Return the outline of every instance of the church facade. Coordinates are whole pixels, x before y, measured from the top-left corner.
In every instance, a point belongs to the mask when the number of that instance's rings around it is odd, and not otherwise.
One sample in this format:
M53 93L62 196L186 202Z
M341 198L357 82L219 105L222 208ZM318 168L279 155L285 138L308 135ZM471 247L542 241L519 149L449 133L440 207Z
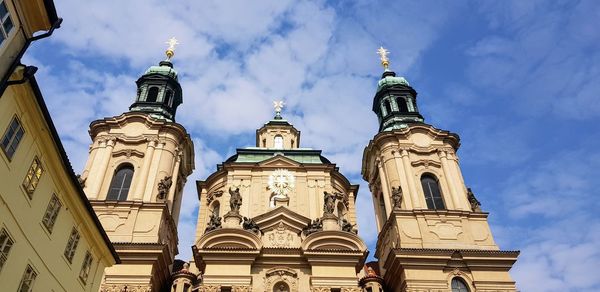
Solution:
M193 144L184 127L175 122L176 109L184 100L172 61L174 40L172 40L167 60L149 68L137 82L137 96L129 111L119 116L95 121L89 126L92 140L89 158L81 177L85 191L121 260L120 264L106 269L100 291L170 291L175 292L252 291L287 292L292 291L339 292L417 291L516 291L515 283L508 273L518 256L518 251L501 251L495 243L487 219L474 195L464 182L456 154L460 144L458 135L426 124L417 107L417 93L403 77L399 77L388 68L387 50L380 48L381 61L385 69L375 91L373 110L380 123L379 131L365 147L362 164L362 177L367 181L372 199L378 233L377 243L373 251L376 261L366 263L369 251L358 231L355 202L359 187L350 181L318 150L300 146L301 132L281 115L282 102L275 102L275 116L256 131L255 147L240 148L204 180L196 182L199 208L192 259L186 262L177 259L177 227L183 187L194 166Z

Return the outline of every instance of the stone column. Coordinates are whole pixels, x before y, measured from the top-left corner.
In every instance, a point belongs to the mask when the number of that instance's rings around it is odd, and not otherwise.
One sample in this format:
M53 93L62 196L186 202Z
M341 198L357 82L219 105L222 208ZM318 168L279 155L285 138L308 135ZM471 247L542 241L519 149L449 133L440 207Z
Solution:
M156 186L157 178L159 170L160 162L165 151L164 146L166 145L158 140L150 165L150 169L148 173L142 200L148 202L152 200L152 194Z
M453 177L451 169L449 167L445 151L441 150L437 153L440 158L443 172L447 182L449 190L450 190L453 204L455 209L459 209L460 210L465 209L461 206L456 187L456 179Z
M385 221L387 221L391 212L392 208L390 200L389 186L387 182L387 178L384 170L382 164L381 160L378 160L377 163L382 188L384 203L386 210L386 216Z
M412 196L412 192L410 190L407 179L406 174L401 174L400 171L406 172L403 166L402 159L400 152L401 150L397 151L394 151L394 159L398 173L399 171L400 187L402 188L403 196L403 202L405 203L406 209L410 210L414 208L415 204L416 204ZM407 193L411 193L411 195L407 195Z
M152 140L148 142L147 147L142 165L136 186L133 199L137 201L141 201L142 200L147 180L151 162L152 162L154 151L156 146L157 140Z
M104 152L106 145L106 141L103 139L97 141L97 146L91 146L91 151L89 156L88 161L89 168L86 177L86 184L84 190L89 199L97 199L97 193L91 194L93 189L96 184L101 184L103 179L99 179L97 173L101 163L102 156ZM89 182L87 178L91 178Z
M100 165L97 172L94 176L96 182L93 186L90 193L90 197L98 198L99 192L102 186L107 179L106 172L112 155L112 151L114 147L115 142L115 138L110 138L106 140L104 151L102 153ZM108 180L108 184L110 184L111 176Z
M422 209L421 201L419 198L417 190L415 183L415 178L413 173L408 151L406 149L402 149L401 152L402 159L402 163L404 167L406 177L409 188L410 196L413 202L413 209Z

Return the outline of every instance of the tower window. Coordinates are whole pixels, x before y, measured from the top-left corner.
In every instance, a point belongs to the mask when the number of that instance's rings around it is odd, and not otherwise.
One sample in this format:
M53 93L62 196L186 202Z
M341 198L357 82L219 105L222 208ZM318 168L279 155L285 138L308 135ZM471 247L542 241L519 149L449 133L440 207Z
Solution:
M164 104L167 106L171 106L171 102L172 102L173 91L169 90L166 91L165 101L164 99Z
M426 174L421 177L421 182L427 205L428 209L446 209L442 198L441 193L437 179L433 175L429 174Z
M386 99L386 101L385 99L383 103L385 110L385 112L383 116L385 116L389 115L392 111L390 101Z
M2 148L8 159L12 159L17 147L22 139L24 134L24 130L19 121L15 115L12 120L9 126L6 130L4 134L0 143L0 147Z
M452 292L469 292L469 290L467 286L463 280L460 278L456 277L452 279L451 284Z
M148 91L147 98L146 97L146 102L156 102L157 100L159 88L157 87L150 87Z
M280 135L276 135L274 139L274 148L277 149L282 149L284 148L283 143L283 137Z
M127 197L130 187L134 171L132 166L130 164L126 164L118 168L114 175L112 179L107 197L107 201L108 200L126 201Z
M81 281L85 284L86 284L91 268L93 260L91 253L88 250L85 255L83 263L80 272L79 277Z
M409 112L406 100L405 99L401 97L397 97L396 100L396 101L398 108L399 112L400 112L404 113Z

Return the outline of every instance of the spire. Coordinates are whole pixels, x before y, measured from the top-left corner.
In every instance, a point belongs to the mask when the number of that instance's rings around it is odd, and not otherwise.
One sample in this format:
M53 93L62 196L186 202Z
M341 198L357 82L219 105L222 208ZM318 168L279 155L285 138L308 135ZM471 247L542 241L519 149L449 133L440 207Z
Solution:
M395 72L391 71L389 67L390 62L388 56L390 52L381 46L376 52L380 57L380 62L384 69L382 76L378 83L377 91L373 103L373 110L379 118L380 126L379 132L403 128L407 127L408 123L421 123L425 120L419 113L417 108L416 99L417 93L409 84L407 80L403 77L397 77Z
M158 66L151 66L146 71L136 82L138 88L136 100L130 107L130 111L143 112L147 113L156 118L170 121L174 121L177 107L182 103L182 90L178 80L178 75L177 71L173 69L173 65L171 61L175 53L175 46L180 43L173 37L165 43L169 45L165 53L167 58L159 63Z

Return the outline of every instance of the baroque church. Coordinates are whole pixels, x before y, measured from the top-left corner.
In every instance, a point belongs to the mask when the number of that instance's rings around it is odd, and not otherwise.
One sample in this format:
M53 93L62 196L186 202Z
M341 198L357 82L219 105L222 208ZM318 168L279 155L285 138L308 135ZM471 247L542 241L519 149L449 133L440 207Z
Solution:
M355 202L360 187L341 173L335 163L323 156L321 150L302 147L301 134L281 113L282 102L275 102L275 116L256 130L256 147L240 148L203 181L196 181L199 208L194 246L178 247L178 222L184 187L194 168L194 148L189 133L175 119L178 106L185 101L172 60L176 41L171 39L166 60L149 68L137 81L137 95L128 112L92 122L89 131L92 140L88 159L80 178L85 192L120 259L120 263L106 269L100 291L170 291L174 292L253 291L285 292L296 291L330 292L431 291L517 291L509 272L520 252L500 250L494 241L485 213L463 179L457 155L460 142L457 134L427 124L417 108L417 91L389 68L388 52L380 47L379 52L384 70L380 80L374 86L373 111L381 126L370 142L366 140L362 163L362 178L368 182L369 190L360 193L372 197L378 236L374 250L369 250L358 231ZM179 248L192 248L193 259L175 260ZM366 262L370 252L377 261Z

